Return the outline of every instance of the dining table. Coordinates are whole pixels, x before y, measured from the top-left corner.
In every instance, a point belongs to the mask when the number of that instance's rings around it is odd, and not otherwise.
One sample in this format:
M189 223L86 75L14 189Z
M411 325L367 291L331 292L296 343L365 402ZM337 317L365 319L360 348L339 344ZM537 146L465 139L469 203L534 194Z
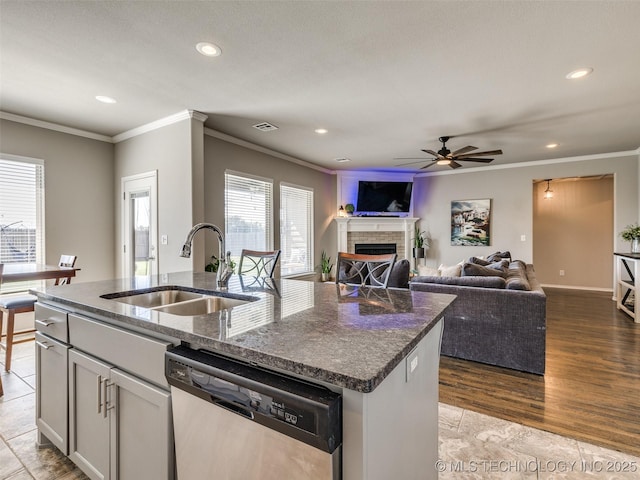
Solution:
M76 276L76 272L82 269L75 267L66 267L62 266L33 263L5 263L0 271L1 283L28 281L45 280L55 279L55 285L59 284L61 280L66 279L66 283L70 283L72 278Z

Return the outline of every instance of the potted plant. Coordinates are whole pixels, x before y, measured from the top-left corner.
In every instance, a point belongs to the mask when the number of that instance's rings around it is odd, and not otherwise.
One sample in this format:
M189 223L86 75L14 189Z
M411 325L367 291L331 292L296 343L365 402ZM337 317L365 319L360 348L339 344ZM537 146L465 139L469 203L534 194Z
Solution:
M321 281L325 282L329 280L331 272L333 265L331 262L331 257L328 256L324 250L321 253L321 262L320 266L321 270Z
M352 215L355 210L355 206L353 204L349 203L345 205L344 209L348 215Z
M413 241L414 245L413 250L413 258L417 259L420 258L425 258L425 251L429 246L429 241L424 237L425 232L420 230L419 226L416 223L414 226L414 234Z
M636 222L635 224L627 225L626 227L620 234L623 240L631 242L631 253L640 253L640 227Z

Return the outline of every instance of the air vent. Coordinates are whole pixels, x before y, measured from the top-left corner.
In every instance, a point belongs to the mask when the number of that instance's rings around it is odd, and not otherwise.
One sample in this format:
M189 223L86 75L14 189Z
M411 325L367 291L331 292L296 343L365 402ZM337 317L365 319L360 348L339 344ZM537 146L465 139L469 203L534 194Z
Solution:
M273 131L278 129L278 127L274 125L267 122L262 122L252 126L255 128L261 131L266 132Z

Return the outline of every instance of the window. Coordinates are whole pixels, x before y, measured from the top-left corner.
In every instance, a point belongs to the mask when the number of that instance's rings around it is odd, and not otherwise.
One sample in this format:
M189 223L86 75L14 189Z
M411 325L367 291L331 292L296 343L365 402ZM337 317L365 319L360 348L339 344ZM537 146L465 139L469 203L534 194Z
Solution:
M4 155L0 160L0 263L44 263L44 167L41 161L33 159L14 159ZM25 282L6 283L2 292L25 290L32 285Z
M307 188L294 186L286 184L280 184L280 223L281 237L280 241L281 249L281 276L312 272L313 270L313 190Z
M225 174L225 236L226 250L230 251L233 259L238 262L242 248L265 251L273 249L273 241L272 194L273 186L271 180L228 171Z

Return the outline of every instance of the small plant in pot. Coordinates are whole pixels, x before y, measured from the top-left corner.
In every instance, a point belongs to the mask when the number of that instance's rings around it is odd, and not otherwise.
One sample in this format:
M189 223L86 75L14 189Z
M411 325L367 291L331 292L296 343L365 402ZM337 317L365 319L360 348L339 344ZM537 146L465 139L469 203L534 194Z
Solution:
M626 227L620 234L623 240L631 242L631 253L640 253L640 226L636 223L631 225L627 225Z
M425 236L425 232L420 230L419 226L416 224L414 227L414 234L413 241L414 245L413 250L413 258L417 259L420 258L425 258L425 250L429 247L429 243Z
M355 210L355 206L353 204L349 203L345 205L344 209L348 216L353 214Z
M321 253L321 262L320 266L321 270L321 281L329 281L331 272L333 265L331 262L331 257L328 256L324 250Z

